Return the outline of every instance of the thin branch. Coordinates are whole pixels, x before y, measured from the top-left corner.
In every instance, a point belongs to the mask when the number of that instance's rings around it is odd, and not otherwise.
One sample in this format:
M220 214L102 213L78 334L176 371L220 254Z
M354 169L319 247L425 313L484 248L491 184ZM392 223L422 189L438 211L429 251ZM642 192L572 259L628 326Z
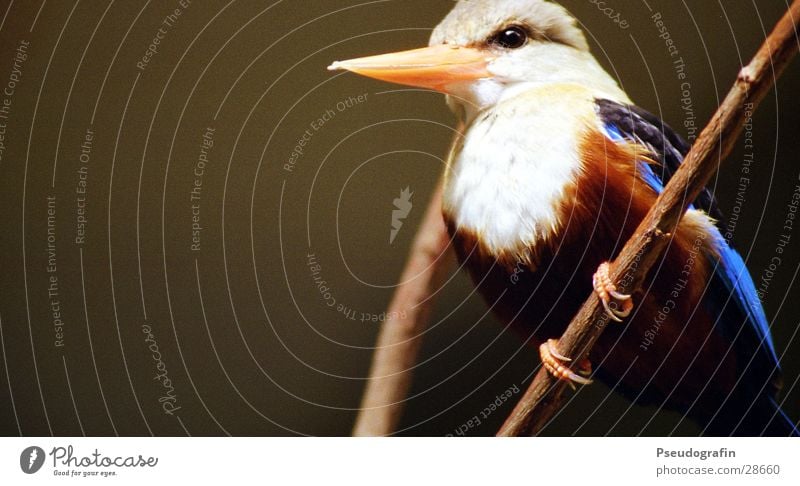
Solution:
M434 301L434 293L439 287L448 266L442 263L451 260L447 252L449 241L441 210L442 186L441 181L430 202L424 219L418 230L398 287L386 314L387 318L382 326L377 342L367 386L353 431L353 436L384 436L394 433L401 417L412 378L412 371L416 363L423 332L427 329Z
M742 69L732 89L699 137L681 166L612 265L613 280L626 294L638 290L651 267L659 258L690 201L694 200L719 167L721 161L729 155L745 122L745 111L753 111L777 80L797 50L797 26L800 19L800 0L795 0L762 45L749 65ZM560 407L565 384L554 380L544 369L540 369L534 380L499 432L498 436L536 435ZM566 357L579 357L586 356L606 326L608 319L598 298L593 293L576 315L559 341L558 352Z

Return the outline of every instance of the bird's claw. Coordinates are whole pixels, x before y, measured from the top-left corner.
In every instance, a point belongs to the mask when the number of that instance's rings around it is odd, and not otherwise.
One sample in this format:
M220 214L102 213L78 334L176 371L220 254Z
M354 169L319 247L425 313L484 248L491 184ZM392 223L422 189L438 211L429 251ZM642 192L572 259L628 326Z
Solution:
M629 316L633 308L632 296L618 292L610 277L610 264L606 261L599 266L597 271L593 277L593 285L595 293L597 294L608 316L613 320L617 322L622 322L622 318ZM621 309L616 308L616 303L613 309L610 302L612 298L620 303Z
M566 381L575 390L575 383L583 385L591 384L592 380L588 379L592 371L590 362L586 359L582 360L577 374L565 364L573 360L560 354L557 350L557 340L550 339L540 345L540 357L544 367L554 377L559 380Z

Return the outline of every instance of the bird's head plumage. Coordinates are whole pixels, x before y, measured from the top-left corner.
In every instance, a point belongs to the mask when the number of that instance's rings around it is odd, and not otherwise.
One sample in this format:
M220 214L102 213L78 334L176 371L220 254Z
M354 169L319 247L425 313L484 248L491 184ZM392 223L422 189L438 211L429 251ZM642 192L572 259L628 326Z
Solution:
M542 245L554 243L571 217L580 178L589 182L581 187L596 187L604 191L605 177L585 178L593 169L584 158L587 136L603 140L594 99L629 101L614 79L606 73L589 51L588 43L577 22L562 6L547 0L460 0L433 32L428 47L334 63L329 69L344 69L376 79L437 90L448 95L448 104L463 122L465 137L457 139L449 158L443 202L445 216L458 233L473 236L483 252L511 264L517 260L533 265L532 252Z
M461 0L434 30L430 44L434 45L446 43L463 46L484 47L494 48L499 47L502 34L509 29L516 27L524 30L531 44L558 43L588 52L588 44L574 17L562 6L552 2L543 0L510 0L503 2L488 0Z
M478 112L534 85L571 82L594 86L615 98L624 98L617 85L599 65L591 54L585 36L574 17L561 5L547 0L459 0L451 11L434 30L427 48L356 59L333 63L329 69L346 69L366 76L407 85L430 88L448 94L448 103L455 112L469 120Z

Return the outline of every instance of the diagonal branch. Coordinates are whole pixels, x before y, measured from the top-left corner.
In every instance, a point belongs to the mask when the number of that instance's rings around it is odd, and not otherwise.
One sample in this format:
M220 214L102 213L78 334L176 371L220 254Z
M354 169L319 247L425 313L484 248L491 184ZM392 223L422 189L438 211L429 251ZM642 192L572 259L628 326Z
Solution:
M403 411L423 334L427 328L434 302L434 295L447 271L446 261L451 259L448 253L449 240L441 212L442 185L441 180L426 210L426 215L418 230L398 287L386 313L387 317L380 330L366 388L353 431L353 436L386 436L395 432Z
M795 0L762 45L750 63L741 70L733 87L694 145L681 166L612 265L613 271L612 279L625 294L639 289L648 272L663 252L671 234L690 202L694 200L732 149L745 121L745 111L753 111L777 80L799 48L797 26L800 19L800 0ZM498 436L536 435L559 409L565 384L554 380L544 369L540 369L534 380L499 432ZM567 357L586 356L606 326L608 319L598 298L593 293L576 315L559 341L558 352Z

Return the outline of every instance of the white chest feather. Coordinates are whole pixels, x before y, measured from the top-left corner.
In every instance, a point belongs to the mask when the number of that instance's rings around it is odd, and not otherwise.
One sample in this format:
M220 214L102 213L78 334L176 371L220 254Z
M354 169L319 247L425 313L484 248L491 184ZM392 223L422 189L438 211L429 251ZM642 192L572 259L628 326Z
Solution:
M444 197L444 210L458 228L474 234L491 254L527 258L529 249L553 235L564 223L562 213L569 188L575 184L581 169L580 142L594 114L592 98L581 95L578 100L561 91L541 89L499 104L478 116L468 129L461 149L454 155L449 168Z

